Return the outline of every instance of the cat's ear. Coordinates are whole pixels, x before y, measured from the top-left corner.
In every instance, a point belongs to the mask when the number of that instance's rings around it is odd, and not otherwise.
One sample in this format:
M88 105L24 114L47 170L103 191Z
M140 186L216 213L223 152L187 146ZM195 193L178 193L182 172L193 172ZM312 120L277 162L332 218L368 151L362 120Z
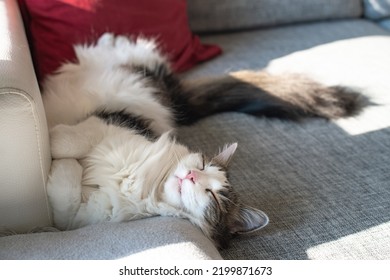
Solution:
M231 224L230 228L230 232L234 234L246 234L251 233L260 229L264 227L268 224L269 220L268 216L262 211L251 207L243 206L239 209L239 212L235 219Z
M226 168L227 168L228 165L231 159L237 148L238 143L234 143L230 145L226 145L218 155L213 158L213 161Z

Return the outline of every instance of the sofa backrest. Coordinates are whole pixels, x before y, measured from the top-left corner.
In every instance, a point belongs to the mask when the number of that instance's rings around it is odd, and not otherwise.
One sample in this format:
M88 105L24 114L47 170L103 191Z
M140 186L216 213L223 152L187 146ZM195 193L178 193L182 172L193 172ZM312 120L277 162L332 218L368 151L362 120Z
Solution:
M189 18L191 29L197 33L228 31L265 27L292 23L310 21L360 17L363 13L363 9L362 0L187 0Z

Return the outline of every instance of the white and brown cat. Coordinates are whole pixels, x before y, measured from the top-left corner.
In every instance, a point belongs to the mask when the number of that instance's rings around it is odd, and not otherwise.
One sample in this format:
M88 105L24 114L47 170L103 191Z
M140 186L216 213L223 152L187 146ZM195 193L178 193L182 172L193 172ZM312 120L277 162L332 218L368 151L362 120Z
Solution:
M75 46L77 62L64 64L56 74L48 77L43 84L43 96L50 132L53 161L48 183L48 192L56 226L63 230L77 228L90 224L106 221L121 222L157 215L181 217L188 219L197 226L220 247L225 247L234 234L253 232L266 226L269 219L264 212L242 204L237 193L229 183L227 172L228 164L237 148L237 144L226 145L219 153L210 158L174 141L174 128L179 125L188 125L204 117L221 112L232 111L247 113L257 116L274 117L294 120L306 117L336 118L355 114L361 108L360 95L348 89L340 87L325 87L311 80L298 76L272 76L264 72L254 72L244 71L217 78L211 78L189 84L182 81L172 72L166 58L161 54L153 41L142 39L133 40L126 37L104 34L94 46Z

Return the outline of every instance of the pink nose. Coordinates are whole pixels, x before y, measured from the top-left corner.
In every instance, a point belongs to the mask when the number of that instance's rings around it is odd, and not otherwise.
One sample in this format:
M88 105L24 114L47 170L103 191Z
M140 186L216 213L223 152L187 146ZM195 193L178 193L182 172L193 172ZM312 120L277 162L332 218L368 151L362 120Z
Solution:
M186 175L185 179L188 179L191 180L194 184L196 180L196 175L194 171L192 170Z

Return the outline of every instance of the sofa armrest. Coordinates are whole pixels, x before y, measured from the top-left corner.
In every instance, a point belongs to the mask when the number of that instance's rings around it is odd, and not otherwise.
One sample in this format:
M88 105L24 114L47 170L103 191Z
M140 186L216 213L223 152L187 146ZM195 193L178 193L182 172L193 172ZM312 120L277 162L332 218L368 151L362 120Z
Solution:
M0 226L18 232L26 232L33 228L51 225L51 216L45 186L51 162L48 131L45 115L40 92L33 66L30 52L20 12L16 0L0 0L0 145Z

